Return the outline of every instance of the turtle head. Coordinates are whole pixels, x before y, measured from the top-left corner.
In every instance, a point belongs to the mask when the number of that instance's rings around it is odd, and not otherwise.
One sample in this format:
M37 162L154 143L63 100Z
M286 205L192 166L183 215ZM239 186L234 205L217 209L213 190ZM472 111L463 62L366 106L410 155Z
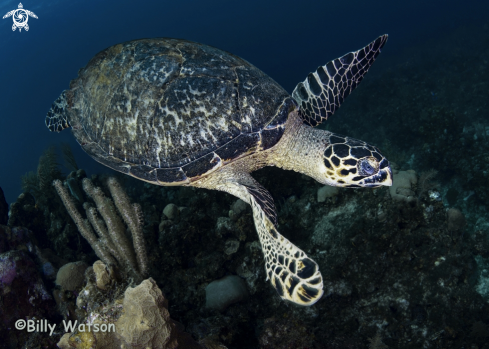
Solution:
M380 152L377 148L361 141L331 133L323 155L325 180L319 181L332 186L349 187L367 187L392 186L392 172L390 168L389 162Z

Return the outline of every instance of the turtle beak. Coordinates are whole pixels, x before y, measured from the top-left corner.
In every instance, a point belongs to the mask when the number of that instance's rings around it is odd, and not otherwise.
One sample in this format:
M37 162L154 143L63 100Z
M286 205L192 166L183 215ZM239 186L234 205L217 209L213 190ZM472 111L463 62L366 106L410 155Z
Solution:
M389 164L389 166L382 170L386 171L386 175L387 175L385 180L382 184L382 185L387 186L392 186L393 182L393 178L392 171Z
M393 179L392 172L389 164L383 168L379 170L376 174L371 176L364 179L360 182L360 185L364 187L369 187L373 188L381 186L392 186L392 177Z

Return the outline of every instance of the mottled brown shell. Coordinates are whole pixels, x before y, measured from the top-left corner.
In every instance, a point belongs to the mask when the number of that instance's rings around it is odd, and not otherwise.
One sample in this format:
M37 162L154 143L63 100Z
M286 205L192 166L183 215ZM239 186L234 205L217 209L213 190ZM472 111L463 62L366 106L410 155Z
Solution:
M161 38L137 40L116 45L97 54L70 84L70 90L65 91L63 112L68 113L66 119L73 128L73 133L86 152L104 165L147 181L164 184L177 184L186 183L207 173L234 159L271 147L277 143L282 136L287 115L296 105L288 93L273 80L261 71L241 58L212 47L183 40Z

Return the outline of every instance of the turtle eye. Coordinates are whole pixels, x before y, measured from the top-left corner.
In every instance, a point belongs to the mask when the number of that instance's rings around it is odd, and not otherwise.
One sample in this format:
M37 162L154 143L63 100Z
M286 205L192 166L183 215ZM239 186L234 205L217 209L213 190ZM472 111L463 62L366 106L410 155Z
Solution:
M376 160L371 158L364 158L359 161L358 166L358 173L364 176L370 176L376 173L378 169L378 167L376 164Z

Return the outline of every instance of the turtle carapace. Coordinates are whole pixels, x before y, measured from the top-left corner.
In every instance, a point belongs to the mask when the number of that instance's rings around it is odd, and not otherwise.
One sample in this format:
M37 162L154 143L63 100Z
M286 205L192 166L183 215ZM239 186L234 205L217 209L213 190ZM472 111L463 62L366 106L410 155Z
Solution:
M170 186L180 185L219 190L234 195L251 205L255 224L265 258L266 276L282 298L301 305L313 305L323 295L323 280L317 264L302 251L278 232L275 205L269 192L251 177L250 173L265 166L274 166L303 173L324 184L345 187L375 187L393 184L389 163L376 147L354 139L313 128L331 116L362 79L380 52L387 39L385 34L363 48L321 66L296 87L291 96L271 78L243 59L218 49L189 41L165 38L136 40L112 46L96 55L54 103L46 117L46 125L52 131L59 131L71 126L75 137L85 151L97 161L120 172L157 185Z

